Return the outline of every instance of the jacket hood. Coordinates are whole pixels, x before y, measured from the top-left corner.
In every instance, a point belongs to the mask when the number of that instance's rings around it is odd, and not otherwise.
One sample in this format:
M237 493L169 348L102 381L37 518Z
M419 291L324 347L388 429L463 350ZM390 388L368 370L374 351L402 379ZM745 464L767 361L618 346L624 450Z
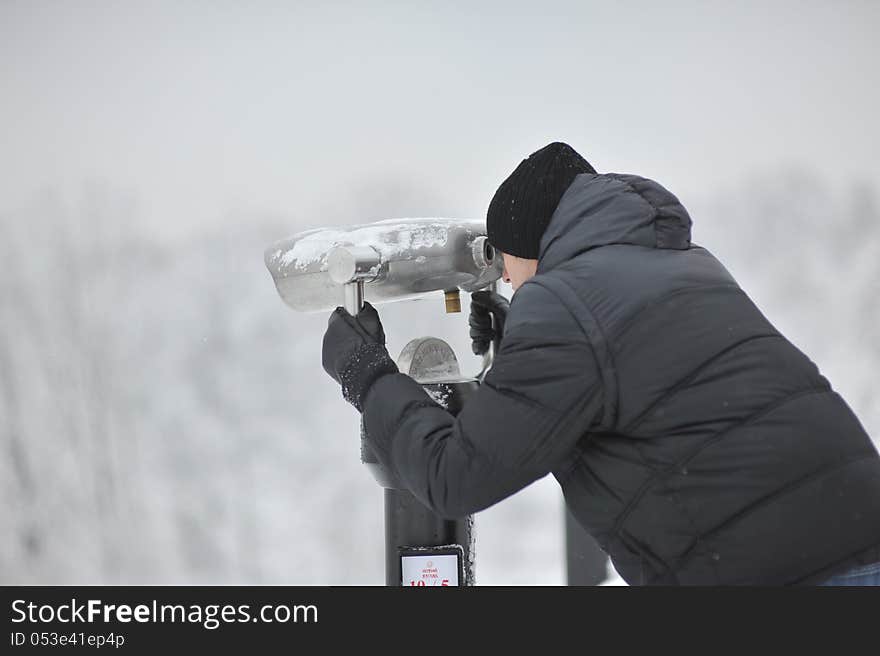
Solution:
M608 173L604 174L581 174L576 177L561 199L541 240L538 269L539 273L555 267L590 249L611 244L627 244L645 247L682 250L690 247L692 222L687 211L674 195L654 181L634 175Z

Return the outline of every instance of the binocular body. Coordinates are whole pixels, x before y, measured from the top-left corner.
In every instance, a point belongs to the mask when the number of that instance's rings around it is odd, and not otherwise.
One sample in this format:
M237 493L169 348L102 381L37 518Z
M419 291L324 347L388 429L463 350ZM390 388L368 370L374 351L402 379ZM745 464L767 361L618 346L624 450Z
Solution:
M296 311L314 312L331 310L346 304L346 285L363 283L363 299L375 304L421 297L436 291L460 290L470 292L485 288L499 279L503 268L500 256L487 241L483 222L451 219L393 219L369 224L338 228L328 228L305 231L271 245L265 252L265 263L284 302Z

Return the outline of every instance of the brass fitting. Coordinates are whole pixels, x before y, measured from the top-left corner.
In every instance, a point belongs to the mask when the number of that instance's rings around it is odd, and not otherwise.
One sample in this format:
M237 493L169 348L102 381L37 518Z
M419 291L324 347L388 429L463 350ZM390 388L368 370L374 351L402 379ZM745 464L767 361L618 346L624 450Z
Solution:
M461 305L460 292L457 288L453 290L447 290L444 292L446 313L461 313Z

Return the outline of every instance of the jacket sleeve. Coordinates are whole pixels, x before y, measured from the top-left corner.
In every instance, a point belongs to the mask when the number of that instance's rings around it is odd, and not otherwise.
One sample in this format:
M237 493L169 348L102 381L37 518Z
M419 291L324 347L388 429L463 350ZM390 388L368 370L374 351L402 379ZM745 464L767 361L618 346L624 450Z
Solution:
M480 388L470 396L456 418L432 400L419 384L405 374L389 374L376 381L366 395L363 417L367 438L382 463L393 469L415 497L442 517L460 517L489 507L564 464L577 442L600 417L603 397L595 356L579 324L553 293L534 282L524 284L513 297L502 345Z

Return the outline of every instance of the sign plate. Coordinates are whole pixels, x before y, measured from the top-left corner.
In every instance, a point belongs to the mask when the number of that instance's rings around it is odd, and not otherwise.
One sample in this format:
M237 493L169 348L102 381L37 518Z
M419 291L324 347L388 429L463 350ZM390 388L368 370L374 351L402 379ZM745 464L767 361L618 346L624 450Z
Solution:
M455 545L446 547L401 549L401 585L405 587L421 587L436 586L441 587L461 585L462 550L460 546Z

